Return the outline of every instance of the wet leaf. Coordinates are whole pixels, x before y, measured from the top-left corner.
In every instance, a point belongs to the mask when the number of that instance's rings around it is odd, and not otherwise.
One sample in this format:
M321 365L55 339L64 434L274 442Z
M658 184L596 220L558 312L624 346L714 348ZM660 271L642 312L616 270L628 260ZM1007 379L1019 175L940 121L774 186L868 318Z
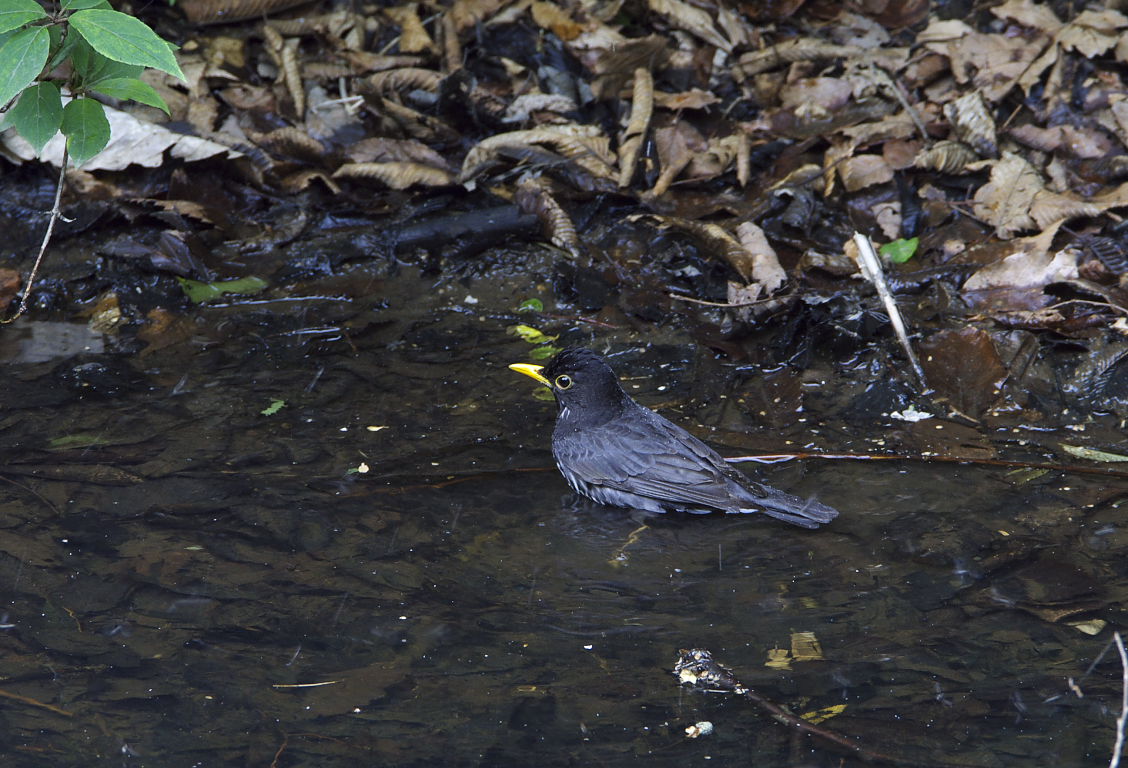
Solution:
M268 281L254 276L227 281L208 283L201 282L181 277L176 278L189 300L195 303L200 303L221 297L228 294L237 294L252 295L262 292L268 285Z
M935 333L920 345L921 363L929 383L961 413L976 418L1000 397L1000 389L1007 373L989 334L981 329L969 327L957 331L946 330Z
M1072 456L1086 460L1106 463L1123 462L1128 461L1128 456L1120 454L1067 444L1062 444L1061 447L1065 452Z
M529 298L520 303L517 308L517 312L542 312L544 308L543 303L539 298Z
M920 240L918 236L908 239L900 239L887 243L880 247L879 252L890 261L897 264L901 264L905 263L911 259L918 249Z
M529 352L529 357L534 360L541 361L546 360L554 356L560 352L561 348L549 344L545 344L534 349Z
M557 336L548 336L538 329L527 325L519 324L508 327L507 332L518 336L523 340L532 344L546 344L557 339Z
M274 415L287 405L286 401L277 399L271 401L270 405L260 411L260 414L264 416L270 416Z
M799 717L812 724L819 724L843 713L847 709L847 704L836 704L816 710L803 713Z

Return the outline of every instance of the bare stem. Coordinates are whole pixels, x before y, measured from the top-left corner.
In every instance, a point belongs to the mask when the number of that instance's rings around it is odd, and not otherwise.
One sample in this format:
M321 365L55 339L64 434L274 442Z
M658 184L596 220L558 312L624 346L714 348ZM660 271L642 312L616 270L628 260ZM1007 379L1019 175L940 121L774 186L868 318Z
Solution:
M68 158L68 151L64 144L64 148L53 206L49 214L48 225L42 241L35 261L24 286L24 293L16 312L11 318L0 319L0 323L6 324L15 321L25 313L32 293L32 287L52 236L57 221L63 218L60 206L62 193L65 185L65 177Z

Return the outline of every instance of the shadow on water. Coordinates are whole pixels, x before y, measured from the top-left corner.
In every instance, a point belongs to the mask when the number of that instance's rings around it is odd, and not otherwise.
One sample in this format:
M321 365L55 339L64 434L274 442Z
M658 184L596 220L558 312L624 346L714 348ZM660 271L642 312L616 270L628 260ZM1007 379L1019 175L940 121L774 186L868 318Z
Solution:
M833 525L814 533L760 518L674 517L647 520L575 499L552 467L547 442L554 410L504 366L524 359L529 346L505 332L524 285L474 286L479 308L408 273L385 302L247 304L207 309L178 345L118 349L80 327L24 324L27 343L7 347L0 536L3 752L11 765L89 766L616 765L838 765L841 755L790 732L741 699L680 689L671 671L680 648L706 647L747 684L799 714L826 710L828 727L916 764L1099 765L1107 763L1121 680L1114 653L1090 671L1108 637L1084 634L1094 617L1117 621L1124 588L1122 511L1108 482L1053 473L1020 483L998 467L807 461L754 470L775 486L821 498L844 512ZM622 331L601 332L640 399L688 425L724 423L729 438L740 423L703 389L719 385L696 371L691 344L671 330L640 340ZM834 426L829 413L742 427L765 449L809 444L816 424ZM705 719L716 733L690 741L683 729Z

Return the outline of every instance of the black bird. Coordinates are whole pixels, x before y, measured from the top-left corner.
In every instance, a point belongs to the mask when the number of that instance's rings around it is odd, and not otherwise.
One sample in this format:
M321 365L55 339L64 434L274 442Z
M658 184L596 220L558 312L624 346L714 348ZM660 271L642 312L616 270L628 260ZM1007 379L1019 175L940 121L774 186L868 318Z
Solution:
M552 451L560 471L575 491L599 503L657 512L681 511L695 513L762 513L799 526L814 528L835 518L839 512L826 505L787 494L744 476L704 443L656 413L636 403L622 388L606 360L583 347L560 351L545 367L519 363L508 367L547 385L556 397L558 413L552 440Z

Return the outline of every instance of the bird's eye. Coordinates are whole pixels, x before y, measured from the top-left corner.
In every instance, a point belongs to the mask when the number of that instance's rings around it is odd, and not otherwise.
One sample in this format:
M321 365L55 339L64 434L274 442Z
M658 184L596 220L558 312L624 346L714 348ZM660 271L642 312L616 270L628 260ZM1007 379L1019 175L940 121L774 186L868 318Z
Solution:
M569 375L561 375L557 376L554 383L557 389L562 390L567 390L573 385L573 381Z

